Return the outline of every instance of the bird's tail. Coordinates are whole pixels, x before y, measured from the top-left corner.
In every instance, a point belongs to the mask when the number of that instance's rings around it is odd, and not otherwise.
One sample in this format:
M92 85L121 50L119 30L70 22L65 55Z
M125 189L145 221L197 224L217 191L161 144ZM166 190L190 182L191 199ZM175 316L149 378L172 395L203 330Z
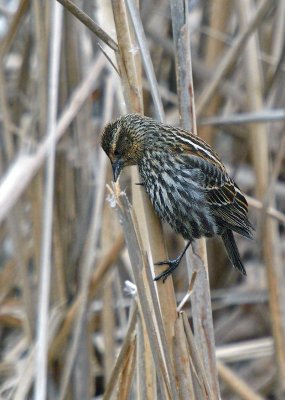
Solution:
M239 270L243 275L247 275L244 267L240 258L239 252L235 241L233 233L231 230L228 229L221 235L227 252L230 260L235 268Z

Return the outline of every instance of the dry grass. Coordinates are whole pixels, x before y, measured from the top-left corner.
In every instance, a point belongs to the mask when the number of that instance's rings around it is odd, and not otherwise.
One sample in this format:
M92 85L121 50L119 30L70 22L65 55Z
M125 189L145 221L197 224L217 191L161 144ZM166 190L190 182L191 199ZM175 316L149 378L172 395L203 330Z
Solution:
M7 399L201 399L283 399L285 395L285 268L283 258L285 254L284 93L285 4L283 0L199 1L169 0L141 1L140 11L135 0L86 1L54 0L47 2L20 0L1 5L0 86L1 149L0 214L1 228L0 269L0 398ZM100 147L100 133L107 121L132 110L193 130L213 145L247 196L250 207L250 218L257 229L253 243L237 236L238 245L248 273L245 279L232 269L218 240L204 241L195 243L177 272L164 283L153 284L154 262L167 258L166 246L171 255L177 255L184 243L165 227L164 231L142 188L134 184L140 180L136 168L124 172L119 184L113 185L109 164Z

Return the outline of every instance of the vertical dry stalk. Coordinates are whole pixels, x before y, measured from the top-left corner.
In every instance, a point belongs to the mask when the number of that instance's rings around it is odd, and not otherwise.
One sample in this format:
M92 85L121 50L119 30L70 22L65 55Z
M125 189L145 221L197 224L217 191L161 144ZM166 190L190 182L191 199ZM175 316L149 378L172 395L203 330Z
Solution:
M209 5L210 9L209 34L207 35L205 49L205 63L209 70L214 69L218 64L219 60L225 49L224 41L214 36L214 34L223 34L229 24L229 21L233 5L233 2L229 2L224 0L215 0ZM222 266L219 258L214 256L216 255L220 248L218 243L214 242L209 242L207 248L207 253L210 260L210 266L209 271L210 279L214 278L218 276ZM211 117L218 112L224 97L221 92L212 97L202 115ZM214 137L213 133L217 130L212 126L201 126L199 129L199 136L209 144L214 145Z
M214 32L223 33L226 29L230 16L233 3L222 0L216 0L210 4L210 30ZM223 52L225 46L223 42L214 37L209 34L207 38L206 46L205 51L205 63L209 69L215 68L218 62L219 58ZM203 116L212 116L216 114L220 106L222 99L220 95L215 95L208 104ZM213 143L212 126L208 126L204 127L202 126L199 130L199 136L208 143L211 144Z
M203 356L204 367L206 371L213 398L219 398L219 386L217 377L215 353L215 343L213 326L209 283L208 279L206 245L205 239L201 239L198 244L194 244L198 257L192 259L194 263L192 272L197 271L197 275L191 300L195 335L196 340ZM188 129L192 128L193 132L197 134L196 127L196 123L193 82L191 66L191 60L189 36L188 9L186 0L171 1L172 22L175 50L178 96L180 115L183 128Z
M56 142L52 139L52 144L48 150L47 164L46 168L47 174L45 190L45 196L43 222L43 228L41 252L41 263L39 293L38 317L37 330L37 343L38 341L36 360L35 399L43 400L46 399L48 374L47 371L48 337L49 308L50 300L51 265L52 261L52 240L53 218L54 194L55 166L55 160ZM57 111L60 62L61 37L62 27L62 18L63 10L61 6L54 0L51 5L52 11L51 15L52 27L52 34L50 44L50 52L51 56L49 70L49 90L48 95L47 132L54 140L56 129ZM40 121L45 125L45 120ZM45 107L45 101L41 104ZM41 63L45 64L43 58ZM46 110L44 109L43 115Z
M155 368L153 362L152 349L148 337L148 333L145 322L142 318L138 318L137 325L137 372L136 376L137 380L137 387L136 392L137 398L156 398L157 387L156 378L154 375Z
M103 328L102 328L104 339L105 348L104 367L104 374L106 381L109 381L116 349L115 346L115 316L113 304L114 304L113 287L113 279L107 279L104 284L103 293L103 313L102 322ZM101 240L104 245L104 254L108 253L114 241L114 239L119 233L119 223L115 224L112 222L113 214L107 202L106 202L103 209L101 236ZM110 120L114 104L113 105L114 93L114 80L112 74L108 79L106 85L106 93L104 105L105 114L103 120L104 125ZM106 171L105 175L102 179L106 178L106 175L109 179L111 174Z
M276 358L278 369L278 394L280 399L284 397L285 393L285 334L282 316L282 298L283 284L281 262L279 252L277 225L272 219L267 218L264 225L263 252L267 273L269 297L269 304L271 309L272 329L275 342ZM245 51L245 61L248 103L249 107L253 112L262 109L262 96L263 82L261 72L261 67L258 60L258 39L255 34L249 41ZM269 171L268 148L267 131L264 124L255 124L251 126L251 138L253 158L257 181L256 192L258 198L262 198L265 194L268 183ZM239 10L244 27L248 24L252 13L253 3L246 1L239 2ZM274 204L273 193L272 196L272 201L270 205Z
M140 73L141 73L139 56L129 23L125 2L123 1L112 1L112 4L119 50L117 59L123 88L124 96L128 111L135 111L143 114L142 90ZM150 351L150 345L144 327L146 323L142 320L141 330L138 325L138 331L142 334L138 336L137 345L137 380L139 393L146 393L145 382L142 377L154 376L154 367ZM132 178L133 200L140 224L141 229L145 232L146 228L145 218L142 201L141 194L138 190L135 190L135 182L139 181L138 171L134 166L132 169ZM154 397L154 386L147 388ZM143 236L146 245L148 239L145 233ZM141 306L140 310L143 314L144 310ZM144 348L142 353L142 344ZM154 384L154 380L150 382Z
M39 128L40 132L45 132L46 128L46 121L47 117L46 113L48 104L47 93L47 84L46 77L48 74L48 36L46 30L50 29L46 27L45 15L42 11L42 6L39 1L33 0L32 4L33 12L35 16L34 20L35 26L36 48L37 48L38 76L39 85L38 89L39 107ZM48 6L51 10L53 6L52 2ZM51 28L51 33L53 30ZM60 29L59 35L61 31Z
M188 352L186 336L184 331L183 322L182 318L177 318L175 325L174 348L174 358L176 373L176 380L178 388L180 398L185 399L195 399L194 390L191 373L190 362L190 358Z
M128 109L142 112L142 107L141 88L139 76L136 69L136 63L134 55L135 44L131 35L128 18L126 12L124 2L120 1L113 1L113 10L115 19L120 58L119 63L122 76L122 80L127 96L126 103L133 106ZM133 200L136 213L139 222L145 248L147 250L151 249L151 253L154 260L160 260L166 258L163 241L161 233L161 225L150 204L149 200L146 195L134 184L140 180L136 169L132 176ZM169 347L171 348L173 335L174 323L176 316L176 305L171 278L163 285L158 282L158 291L162 316L164 321ZM126 75L127 79L124 79L123 67L126 67Z

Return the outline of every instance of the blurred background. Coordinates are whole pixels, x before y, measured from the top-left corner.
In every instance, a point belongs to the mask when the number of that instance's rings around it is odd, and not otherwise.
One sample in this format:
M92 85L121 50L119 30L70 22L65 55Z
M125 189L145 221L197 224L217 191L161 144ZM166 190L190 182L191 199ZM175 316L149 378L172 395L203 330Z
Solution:
M106 392L118 352L124 344L134 295L125 290L125 280L134 281L119 219L108 198L112 177L110 165L100 146L100 136L105 124L127 112L123 89L117 69L114 49L117 39L112 8L125 1L73 0L73 4L83 11L111 37L108 47L92 30L92 21L73 15L67 1L62 8L55 1L0 0L0 166L1 170L0 195L0 398L9 399L47 398L89 399L112 398ZM187 2L198 134L214 148L241 189L247 195L250 219L256 230L254 240L250 241L237 235L236 240L248 275L244 278L232 268L219 239L207 240L207 247L215 339L221 395L222 399L283 399L285 380L285 278L284 273L285 239L285 137L284 132L285 106L285 4L284 0L264 1L193 0ZM140 14L167 122L176 126L180 124L175 66L176 49L173 44L172 17L169 0L140 0ZM188 290L185 260L173 275L177 305ZM124 393L119 389L113 398L138 398L137 379L131 375L115 383L129 388ZM169 255L176 256L185 243L165 226L164 236ZM142 70L144 115L156 117L148 80ZM127 169L121 176L120 185L132 202L130 175ZM183 308L191 324L191 305L187 301ZM139 55L140 49L136 44L130 51Z

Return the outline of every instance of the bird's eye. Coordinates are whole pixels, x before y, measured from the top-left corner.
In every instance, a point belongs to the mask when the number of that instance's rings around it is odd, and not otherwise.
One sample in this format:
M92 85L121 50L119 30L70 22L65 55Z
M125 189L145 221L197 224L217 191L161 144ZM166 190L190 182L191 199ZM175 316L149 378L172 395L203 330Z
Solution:
M115 148L114 155L115 156L119 156L120 154L118 150L116 149Z

